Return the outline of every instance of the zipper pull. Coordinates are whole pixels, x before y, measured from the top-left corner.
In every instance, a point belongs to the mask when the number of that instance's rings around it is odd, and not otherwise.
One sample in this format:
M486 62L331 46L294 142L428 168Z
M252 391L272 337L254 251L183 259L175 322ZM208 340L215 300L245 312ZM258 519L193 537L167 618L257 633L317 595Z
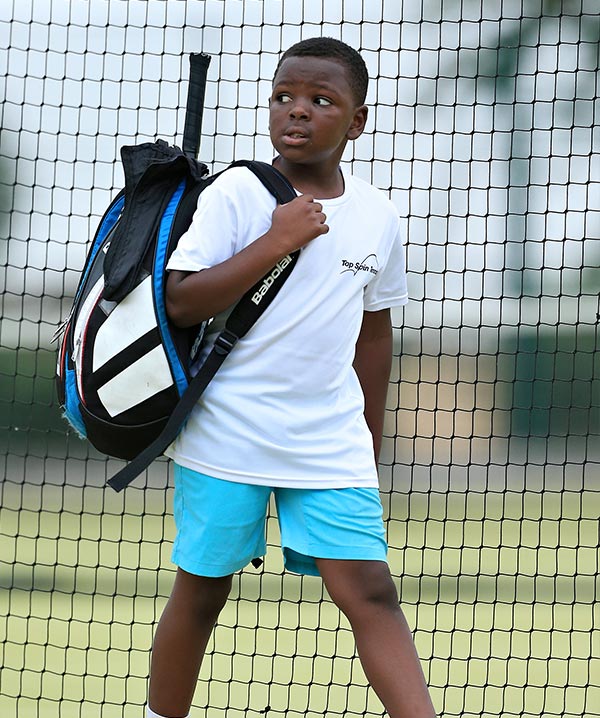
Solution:
M74 309L74 307L72 307L68 315L59 325L54 332L50 340L50 343L55 343L60 338L62 338L72 317Z

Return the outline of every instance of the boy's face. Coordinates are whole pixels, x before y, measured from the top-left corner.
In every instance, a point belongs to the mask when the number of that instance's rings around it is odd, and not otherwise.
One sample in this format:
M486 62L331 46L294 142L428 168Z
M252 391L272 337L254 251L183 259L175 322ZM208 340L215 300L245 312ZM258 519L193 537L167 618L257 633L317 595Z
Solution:
M357 139L363 132L367 116L366 105L357 106L347 75L348 69L339 62L324 57L288 57L280 67L273 81L273 91L269 102L270 118L270 133L272 144L282 158L288 163L300 165L312 165L322 171L336 171L347 141Z

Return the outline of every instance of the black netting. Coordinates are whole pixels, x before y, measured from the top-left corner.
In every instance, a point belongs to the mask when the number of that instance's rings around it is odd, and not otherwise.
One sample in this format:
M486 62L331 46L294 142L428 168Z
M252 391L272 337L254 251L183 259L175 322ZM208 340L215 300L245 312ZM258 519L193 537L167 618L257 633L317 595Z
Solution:
M3 0L0 20L2 79L0 171L0 431L2 471L0 522L0 714L4 718L132 717L143 715L151 638L171 586L171 484L167 462L160 461L121 496L103 488L120 464L95 453L65 429L54 394L55 349L49 340L69 307L90 238L106 205L122 183L119 146L161 138L181 143L189 52L212 54L200 157L216 170L239 158L271 159L266 102L279 51L302 37L332 34L362 50L371 75L369 127L346 158L353 171L390 193L407 230L410 304L395 315L396 341L381 471L391 563L440 716L579 718L600 715L597 591L600 502L600 376L598 319L600 283L600 150L598 74L600 25L597 0L513 0L401 2L397 0L210 1ZM383 709L365 683L349 629L316 580L283 574L275 521L270 520L269 552L264 568L239 575L206 659L195 701L197 715L230 717L380 716Z

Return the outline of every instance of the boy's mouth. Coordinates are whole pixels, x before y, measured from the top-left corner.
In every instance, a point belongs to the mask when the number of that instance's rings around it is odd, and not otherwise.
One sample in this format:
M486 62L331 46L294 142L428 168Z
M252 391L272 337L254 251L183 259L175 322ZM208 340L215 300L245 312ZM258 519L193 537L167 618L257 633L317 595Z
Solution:
M283 139L286 144L293 146L299 145L303 144L308 141L308 137L304 132L297 130L292 130L287 131L283 136Z

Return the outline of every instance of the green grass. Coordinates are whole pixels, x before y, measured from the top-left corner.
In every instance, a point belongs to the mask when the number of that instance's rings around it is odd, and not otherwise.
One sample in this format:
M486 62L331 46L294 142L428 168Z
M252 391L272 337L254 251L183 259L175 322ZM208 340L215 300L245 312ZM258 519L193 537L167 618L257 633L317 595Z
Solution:
M384 496L391 549L390 560L440 714L444 716L568 718L597 716L600 695L592 677L600 668L598 637L591 633L598 620L598 494L590 490L540 493L492 492L483 495L430 493ZM169 515L169 491L131 488L121 496L92 486L85 489L46 484L25 487L5 482L0 513L2 560L0 567L0 640L1 652L0 715L4 718L126 718L143 715L151 640L173 577L169 559L172 524ZM319 579L283 574L275 521L269 521L269 553L263 570L247 569L236 580L230 602L222 614L203 672L195 701L197 716L259 717L379 716L383 709L365 683L347 622L324 596Z
M406 357L391 389L388 434L384 462L396 464L397 473L387 467L382 485L387 492L393 475L396 491L383 494L389 535L390 562L440 716L475 718L592 718L600 715L600 655L598 589L600 495L591 475L597 465L597 429L597 353L585 337L565 332L545 345L510 347L499 365L496 357ZM1 455L6 457L0 504L0 718L135 718L143 715L150 648L155 626L169 593L173 572L169 559L172 530L168 491L136 485L119 496L103 489L107 464L73 436L66 436L53 393L54 351L0 351ZM246 570L238 577L203 668L197 692L195 715L213 718L304 718L381 715L382 708L366 684L346 621L324 595L319 579L283 574L275 521L269 523L270 549L263 571ZM578 428L574 436L562 436L566 426ZM163 486L164 475L148 485ZM521 439L505 439L513 429ZM453 473L443 462L456 461Z

